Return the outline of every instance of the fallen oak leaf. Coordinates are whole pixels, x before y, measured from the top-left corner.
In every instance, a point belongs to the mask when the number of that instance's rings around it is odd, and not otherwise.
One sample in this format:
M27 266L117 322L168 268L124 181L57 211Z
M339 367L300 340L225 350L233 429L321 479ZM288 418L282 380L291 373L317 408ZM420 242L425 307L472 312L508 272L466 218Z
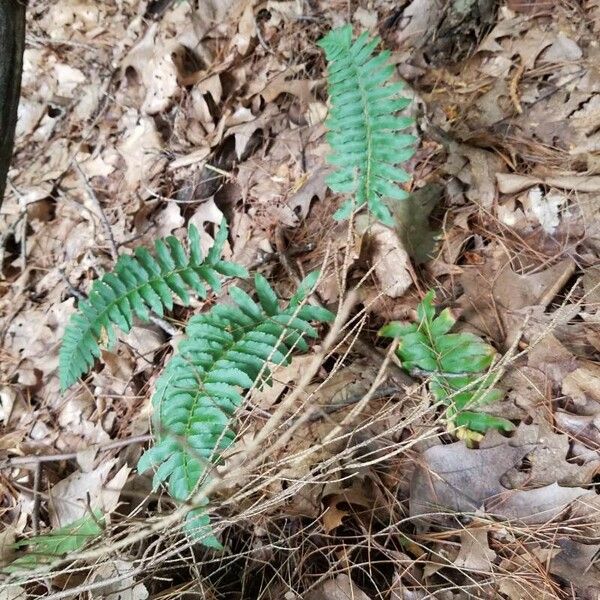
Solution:
M500 482L501 476L519 463L535 445L529 442L520 443L519 436L524 428L520 427L513 439L505 440L491 447L476 449L468 449L463 442L435 446L426 450L422 456L422 462L416 469L411 482L410 503L410 516L415 517L420 516L438 519L443 517L427 515L440 512L459 512L473 513L482 507L487 499L498 496L507 490Z
M486 512L491 515L521 522L527 524L538 524L550 522L560 515L573 501L589 493L588 489L577 487L562 487L554 483L543 487L531 490L507 490L501 496L489 499L485 504Z

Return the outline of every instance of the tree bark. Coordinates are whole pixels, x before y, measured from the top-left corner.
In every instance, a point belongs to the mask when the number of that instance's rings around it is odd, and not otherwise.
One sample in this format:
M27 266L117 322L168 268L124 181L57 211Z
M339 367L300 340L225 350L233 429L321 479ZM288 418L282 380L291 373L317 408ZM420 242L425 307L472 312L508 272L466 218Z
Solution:
M12 155L21 81L25 31L25 0L0 0L0 207L4 196L7 174Z

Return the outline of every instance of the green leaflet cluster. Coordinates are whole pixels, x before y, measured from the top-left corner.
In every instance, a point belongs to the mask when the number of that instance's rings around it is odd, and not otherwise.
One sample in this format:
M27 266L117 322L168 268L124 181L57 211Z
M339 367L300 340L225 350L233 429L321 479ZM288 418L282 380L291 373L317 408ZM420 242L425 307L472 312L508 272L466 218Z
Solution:
M450 425L481 433L493 428L507 431L515 428L509 420L475 411L477 407L492 403L501 397L501 392L492 387L494 376L484 374L491 365L496 353L494 348L472 333L449 333L456 321L449 309L444 309L436 318L433 303L436 294L430 290L417 309L418 323L404 325L394 321L381 329L378 335L400 339L396 353L407 371L427 377L429 389L436 400L447 404L446 417Z
M27 546L27 551L19 556L11 563L2 569L6 574L26 570L36 569L48 565L81 548L87 543L95 539L102 534L104 527L104 517L98 509L69 524L54 530L47 534L42 534L13 543L13 547L19 549Z
M331 108L326 124L329 130L327 138L333 152L327 160L337 168L328 178L327 183L334 192L354 194L354 198L344 203L334 216L339 220L347 219L353 211L366 203L370 212L385 225L393 225L393 217L382 199L403 200L408 194L396 184L410 180L410 176L396 165L409 159L414 153L415 136L398 133L413 124L412 118L396 115L410 104L410 100L398 95L404 84L389 82L395 68L387 63L391 54L387 51L373 55L380 38L369 39L368 33L363 33L353 43L351 24L333 30L320 40L319 44L325 51L328 64L328 84Z
M248 277L247 271L239 265L221 259L222 247L227 239L227 227L224 220L212 246L204 260L201 252L199 233L195 226L190 225L188 232L189 240L189 255L184 249L180 241L173 236L157 240L155 244L155 257L143 247L137 248L133 256L123 255L118 259L113 272L107 273L93 283L88 299L79 303L78 310L71 318L66 328L59 354L59 374L61 387L63 391L73 384L93 366L94 360L100 356L99 340L106 334L110 346L115 342L115 325L126 333L132 328L134 314L144 321L149 320L150 310L162 316L165 309L172 310L174 294L186 305L190 304L189 288L203 298L207 295L207 285L216 291L220 290L220 276Z
M305 338L317 338L317 331L310 322L330 322L335 316L327 309L302 303L316 282L318 276L316 272L308 276L285 307L281 309L279 299L262 275L255 276L256 302L240 288L231 287L228 292L233 304L217 304L209 312L192 317L186 329L187 337L179 344L177 354L169 361L157 383L153 399L156 444L143 455L138 464L139 473L155 467L154 488L167 481L170 495L176 500L185 501L197 490L210 465L218 462L221 453L233 442L235 434L231 427L232 417L243 401L242 392L270 381L269 365L286 365L293 351L305 352L309 350ZM203 544L217 545L216 540L206 535L208 517L200 510L195 510L188 519L188 529L202 530Z

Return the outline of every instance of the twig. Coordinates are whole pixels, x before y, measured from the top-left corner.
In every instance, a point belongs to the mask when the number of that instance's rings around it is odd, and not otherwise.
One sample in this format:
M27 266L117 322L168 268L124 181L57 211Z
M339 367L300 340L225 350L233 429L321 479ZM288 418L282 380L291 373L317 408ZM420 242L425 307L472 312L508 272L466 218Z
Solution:
M39 533L39 518L40 496L39 490L40 486L41 474L41 463L36 463L34 472L33 491L33 499L32 520L32 524L33 534L36 535Z
M353 395L340 402L320 407L317 411L312 414L309 420L312 422L320 420L323 416L331 414L355 404L364 398L367 392L362 392ZM378 389L371 394L370 400L373 400L388 397L400 392L404 392L404 388L397 386L386 386Z
M95 208L103 226L105 237L110 246L111 258L116 261L118 257L118 248L110 224L98 199L95 192L89 183L85 175L76 159L73 159L73 164L86 190L88 196Z
M59 268L59 273L67 289L68 294L76 298L77 300L82 301L86 299L86 296L71 284L63 268Z
M18 457L6 460L4 463L0 463L0 469L7 469L32 464L38 466L42 463L47 462L76 459L80 453L95 447L91 446L85 449L76 452L60 453L62 454L41 455ZM144 443L153 439L153 435L146 434L118 440L102 445L97 446L97 451L101 452L126 446L137 443Z

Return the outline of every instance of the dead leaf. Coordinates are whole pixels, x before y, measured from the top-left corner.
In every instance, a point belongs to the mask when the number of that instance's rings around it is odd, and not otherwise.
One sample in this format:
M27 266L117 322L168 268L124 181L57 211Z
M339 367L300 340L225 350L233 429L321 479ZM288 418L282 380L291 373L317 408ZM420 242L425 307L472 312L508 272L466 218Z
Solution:
M539 178L509 173L498 173L496 176L500 192L505 194L516 193L540 184L565 190L594 193L600 191L600 176L565 175L557 177L551 177Z
M92 581L109 581L118 577L118 581L112 582L95 589L92 597L104 600L145 600L149 595L148 591L143 583L136 583L133 575L134 567L133 562L117 558L99 565L93 568L89 578Z
M402 296L411 286L413 281L410 269L410 258L402 243L394 231L378 223L373 224L369 226L369 220L367 215L359 215L355 221L357 231L365 236L366 245L369 249L368 254L382 292L386 295L393 298Z
M560 551L552 560L550 564L550 572L573 584L578 589L583 589L600 591L600 568L597 562L597 553L599 549L599 545L588 545L580 543L567 539L559 539L558 544Z
M109 481L108 476L111 470L116 463L116 458L103 461L96 469L85 473L81 472L75 472L53 486L49 493L50 498L49 505L50 518L52 527L59 528L80 519L92 509L99 509L104 514L108 514L116 509L121 491L126 482L131 469L125 466Z
M269 82L265 88L260 93L266 102L271 103L282 93L292 94L297 97L307 108L315 99L312 90L314 84L314 80L304 79L293 79L294 73L304 70L304 65L297 65L279 74Z
M583 442L586 446L595 450L600 450L600 415L578 415L561 411L555 412L555 418L557 427L574 438Z
M600 369L599 365L591 361L582 361L583 364L566 375L562 382L562 393L571 397L576 403L583 404L589 399L594 401L600 403Z
M481 508L487 500L503 493L507 489L499 482L502 475L519 464L523 458L535 445L531 442L521 442L518 435L514 438L502 441L493 446L479 449L468 449L462 441L447 445L440 445L427 449L422 456L422 463L418 465L411 482L410 503L410 516L427 516L432 513L449 511L471 513Z
M518 324L523 322L523 313L517 312L527 307L538 306L546 307L575 271L575 263L570 259L565 259L546 269L529 274L519 274L513 271L503 250L498 247L486 258L484 265L464 266L460 279L464 292L457 302L463 311L462 316L465 321L497 342L504 339L504 331L515 326L508 319L513 314Z
M320 167L310 175L307 181L296 191L291 195L287 201L289 208L303 220L307 217L312 201L316 198L323 200L328 188L325 179L330 170L328 167Z
M345 574L340 574L333 579L327 580L309 592L304 596L303 600L372 600Z
M496 557L496 553L489 547L488 536L488 531L486 527L478 526L473 526L461 530L460 536L461 540L459 553L454 562L457 568L484 573L491 573L493 570L493 562Z
M567 435L558 434L552 431L547 423L543 422L537 427L536 446L526 457L527 468L515 468L506 472L501 479L501 483L506 487L516 489L535 488L555 483L565 486L585 485L591 483L593 477L600 468L600 460L591 461L585 465L581 465L566 459L570 453L570 441Z
M488 499L485 504L486 512L492 515L522 522L527 524L546 523L551 521L557 517L576 499L589 493L588 489L572 487L561 487L556 483L532 490L511 490L495 498Z
M387 204L391 210L396 224L395 228L404 247L416 264L420 264L430 259L436 247L439 232L432 229L429 222L430 215L439 202L443 190L441 185L435 184L429 184L414 192L405 200L401 202L391 202Z
M324 532L329 534L343 523L343 519L348 516L350 512L338 509L335 502L327 507L321 518L322 520Z
M137 115L133 110L124 115L124 127L127 133L117 147L126 165L125 179L130 190L135 191L143 179L147 183L164 168L167 159L162 155L163 143L157 131L155 122L149 117Z

